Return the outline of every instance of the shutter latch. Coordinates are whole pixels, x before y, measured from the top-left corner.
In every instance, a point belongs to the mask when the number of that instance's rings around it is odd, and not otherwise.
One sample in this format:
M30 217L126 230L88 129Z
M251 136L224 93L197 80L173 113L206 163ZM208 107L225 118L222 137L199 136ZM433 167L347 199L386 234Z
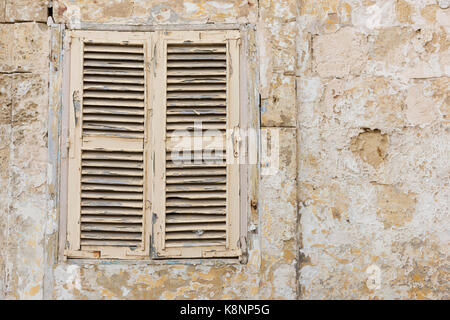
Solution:
M239 126L235 126L233 130L232 136L233 144L233 149L234 157L237 158L238 158L239 154L239 144L241 140L240 131Z

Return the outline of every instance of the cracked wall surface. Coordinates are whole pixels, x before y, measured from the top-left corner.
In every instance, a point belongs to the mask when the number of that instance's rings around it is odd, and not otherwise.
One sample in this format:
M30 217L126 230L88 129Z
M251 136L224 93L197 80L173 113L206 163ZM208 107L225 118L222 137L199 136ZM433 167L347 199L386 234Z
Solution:
M450 140L449 123L450 101L450 10L443 1L429 0L214 0L91 0L18 1L0 0L0 247L0 299L412 299L449 299L449 176ZM62 66L61 55L63 29L91 27L99 23L112 30L126 26L237 26L246 31L249 107L252 122L279 139L279 169L275 176L257 175L249 200L256 200L248 216L248 261L244 264L228 264L219 262L154 264L107 262L99 264L65 262L58 258L59 206L58 172ZM272 164L262 161L260 172Z

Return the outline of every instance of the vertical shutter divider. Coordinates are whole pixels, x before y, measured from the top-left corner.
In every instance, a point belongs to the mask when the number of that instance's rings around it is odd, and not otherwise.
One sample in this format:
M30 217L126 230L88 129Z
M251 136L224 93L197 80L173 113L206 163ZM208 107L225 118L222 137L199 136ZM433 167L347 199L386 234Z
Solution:
M80 249L80 228L81 182L81 136L82 118L81 120L82 92L83 43L81 38L70 34L71 39L70 84L70 108L69 112L70 116L69 129L69 149L68 184L68 208L67 231L67 240L69 247L67 249L75 251Z
M153 78L154 105L153 114L153 134L154 170L153 191L154 189L153 205L154 211L152 219L153 221L153 237L157 256L162 256L164 248L165 228L165 145L166 139L165 135L166 129L166 70L165 47L166 45L161 32L156 32L157 37L155 50Z
M228 189L227 206L227 249L232 250L238 250L240 215L240 203L239 198L240 194L239 159L239 136L240 132L239 125L240 121L239 98L239 88L240 84L239 69L239 39L232 39L227 41L227 66L227 108L228 106L227 130L232 131L233 140L228 143L232 145L231 152L227 156L227 185Z

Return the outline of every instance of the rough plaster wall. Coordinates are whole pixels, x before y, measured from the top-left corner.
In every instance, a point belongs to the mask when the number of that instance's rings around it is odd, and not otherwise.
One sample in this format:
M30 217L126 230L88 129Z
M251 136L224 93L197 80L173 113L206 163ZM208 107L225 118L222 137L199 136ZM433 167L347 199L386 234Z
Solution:
M323 1L301 0L300 4L298 54L298 104L299 186L301 242L301 264L299 272L300 298L305 299L449 299L449 293L449 172L450 140L448 122L449 103L450 9L441 9L435 1L338 1Z
M56 123L58 91L49 96L48 83L57 84L60 70L58 32L42 23L47 20L47 1L20 1L0 0L0 246L0 298L115 299L231 298L330 299L449 298L448 275L449 223L448 219L449 187L449 47L450 9L441 9L435 0L412 1L400 0L276 0L207 1L203 0L101 0L91 1L53 0L54 21L78 28L82 22L133 24L160 24L247 23L256 26L256 32L249 31L249 73L255 76L261 100L260 127L278 132L281 154L279 172L274 176L261 176L258 201L249 218L249 256L247 265L206 264L202 265L127 265L113 262L96 265L59 263L55 258L57 231L55 193Z

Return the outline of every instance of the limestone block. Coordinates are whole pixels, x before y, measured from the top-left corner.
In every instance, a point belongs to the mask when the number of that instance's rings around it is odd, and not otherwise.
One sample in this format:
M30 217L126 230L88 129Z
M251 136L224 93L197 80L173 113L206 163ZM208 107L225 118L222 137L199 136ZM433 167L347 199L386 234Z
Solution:
M135 24L163 24L186 23L206 23L210 22L219 23L234 23L241 22L246 23L250 19L255 20L257 6L254 1L241 2L218 0L214 1L198 0L128 0L101 0L95 2L85 1L57 0L53 2L54 4L54 11L55 21L59 23L64 22L64 23L75 24L83 22Z
M5 20L9 22L35 21L38 22L47 22L48 12L48 0L6 0Z
M409 123L413 125L423 125L428 124L432 122L437 118L438 112L436 105L431 97L426 95L424 84L418 84L409 88L408 95L406 99L407 110L406 111L406 116Z
M286 76L282 74L276 73L272 75L272 79L270 83L271 89L269 98L261 101L261 122L262 126L295 126L296 120L296 108L295 99L296 95L295 84L295 76Z
M416 200L416 195L413 193L405 193L389 185L379 185L377 188L377 201L378 205L377 214L382 221L385 228L398 227L403 226L411 221L415 212Z
M434 78L448 75L450 71L448 64L450 60L450 42L447 37L447 32L443 29L424 27L417 30L411 28L397 27L379 29L373 37L373 50L369 52L370 58L366 72L379 76L389 76L406 80L416 78Z
M49 31L47 25L35 23L21 23L17 24L0 24L0 70L7 72L48 72L50 44Z
M297 204L296 197L297 193L296 172L296 151L295 144L296 138L295 129L269 128L267 132L262 134L262 144L268 143L267 149L263 145L263 150L269 149L271 157L265 157L264 151L261 159L262 169L262 175L260 185L259 208L260 212L261 230L262 241L261 245L263 274L266 285L261 296L268 298L286 298L291 299L295 297L295 279L296 243L296 224L297 216L296 212ZM275 169L266 171L269 167ZM266 138L270 136L269 143Z
M376 168L386 159L387 153L388 142L388 137L386 134L382 134L379 130L373 130L367 131L361 133L357 136L352 139L350 146L350 150L356 155L357 155L364 161Z
M5 22L5 12L6 4L6 0L0 0L0 22Z
M314 63L315 71L322 77L333 77L342 78L351 75L360 75L366 64L368 48L366 37L355 29L351 28L343 28L335 33L316 36L313 40L313 45Z
M9 194L11 203L7 220L8 238L8 244L6 250L8 258L5 265L9 288L5 295L9 298L22 299L42 299L43 273L43 241L45 221L47 214L46 206L47 200L46 188L47 174L47 144L46 137L47 133L48 85L48 74L36 75L24 73L13 75L11 87L12 101L12 112L11 129Z
M6 248L7 242L7 221L9 213L9 207L10 203L9 190L10 162L11 152L10 148L11 138L11 75L0 75L0 244L1 248ZM4 249L0 251L0 299L5 299L5 294L4 290L6 283L4 278L5 274L5 270L4 268L7 258L7 253Z
M390 131L395 128L400 128L405 125L405 115L404 115L406 92L407 88L400 82L393 79L381 77L360 77L350 80L338 79L334 79L323 84L324 88L324 96L320 104L319 114L337 119L343 126L360 127L379 129L386 131Z

